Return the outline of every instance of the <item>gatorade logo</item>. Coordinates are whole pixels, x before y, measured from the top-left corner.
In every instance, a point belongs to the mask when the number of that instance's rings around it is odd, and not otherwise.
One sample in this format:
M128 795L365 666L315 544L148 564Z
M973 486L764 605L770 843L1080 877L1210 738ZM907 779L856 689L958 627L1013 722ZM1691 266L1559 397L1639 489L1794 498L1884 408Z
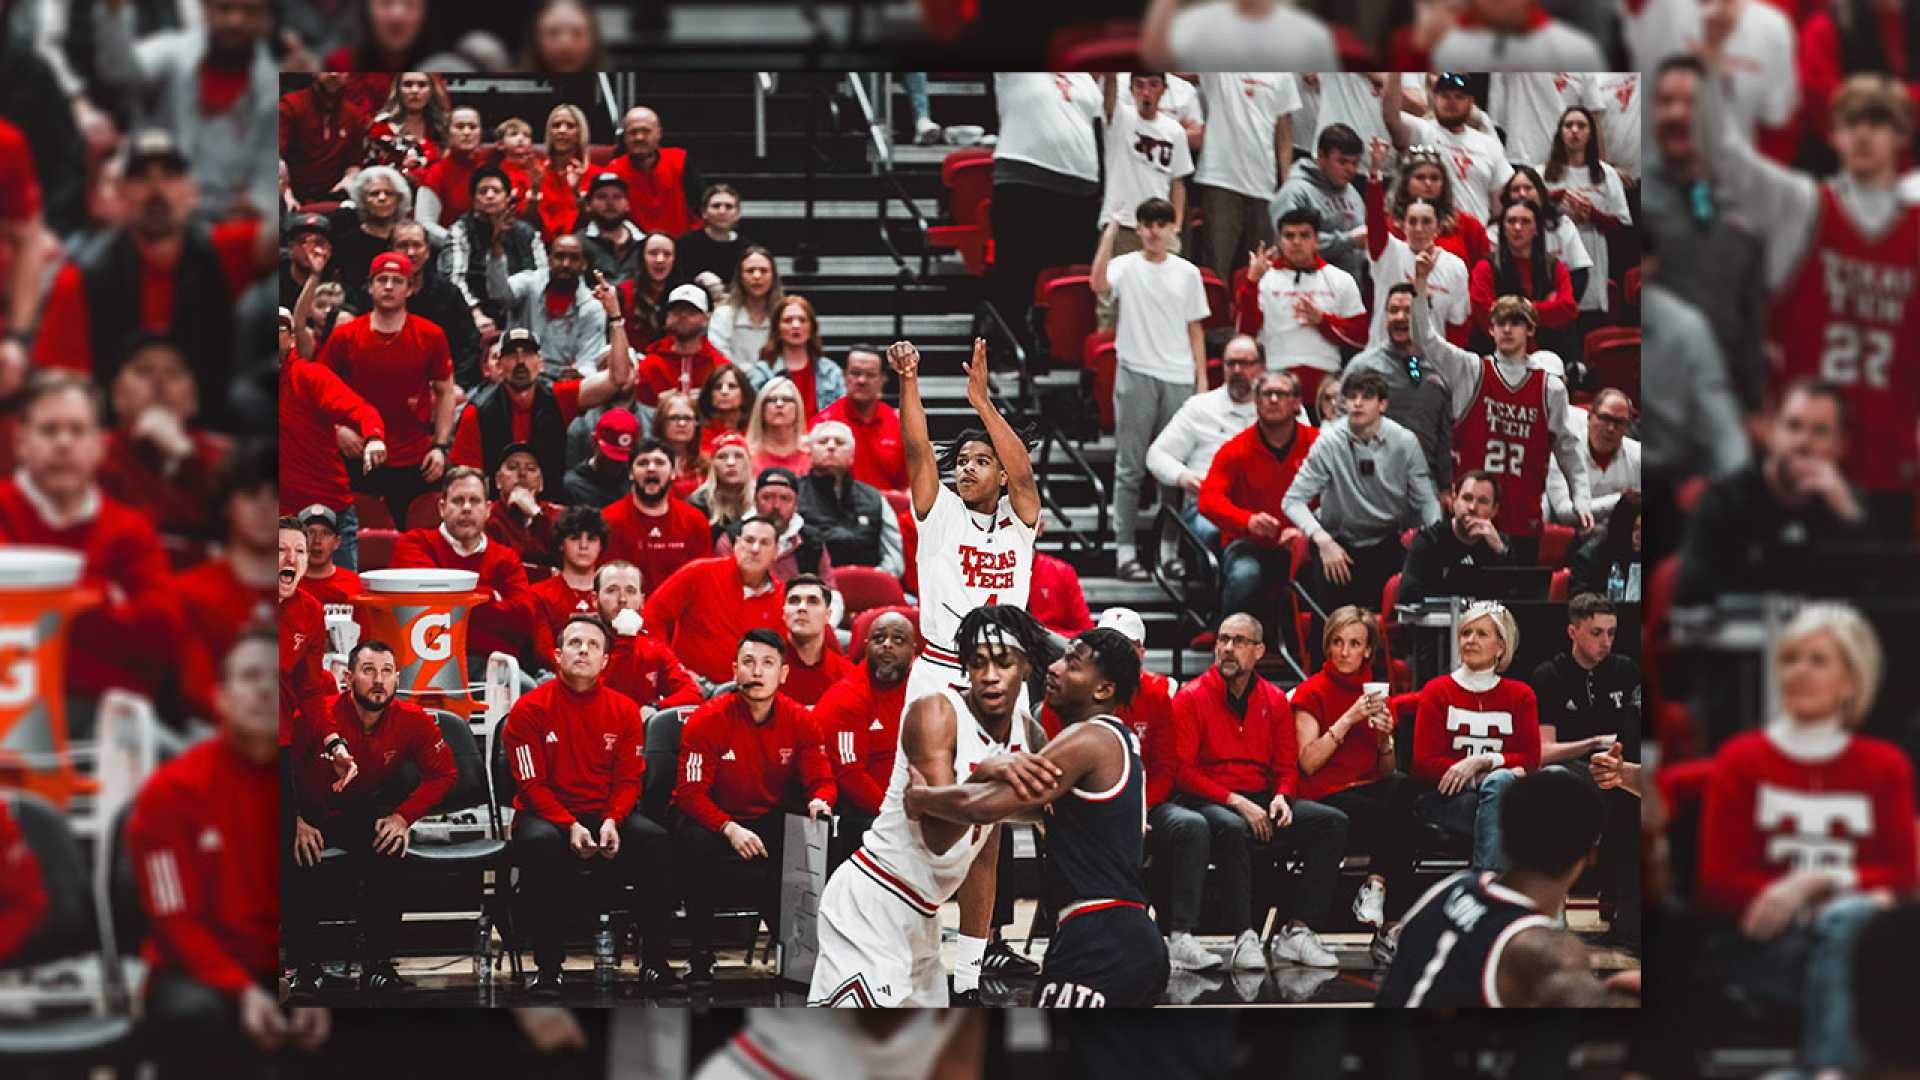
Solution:
M410 642L415 655L423 660L436 662L447 660L451 654L451 639L450 635L451 615L445 612L427 614L415 622L410 634Z
M38 695L37 678L38 666L35 661L34 652L37 642L34 627L30 625L0 627L0 708L19 708L31 704Z

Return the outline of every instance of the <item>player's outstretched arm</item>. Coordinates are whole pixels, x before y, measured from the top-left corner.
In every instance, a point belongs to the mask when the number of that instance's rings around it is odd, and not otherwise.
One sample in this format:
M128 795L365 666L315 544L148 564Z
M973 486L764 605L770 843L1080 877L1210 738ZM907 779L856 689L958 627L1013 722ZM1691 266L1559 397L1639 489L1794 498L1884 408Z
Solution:
M992 399L989 383L985 339L976 337L971 358L965 365L968 382L968 400L982 420L1001 466L1007 477L1008 493L1015 514L1030 528L1038 525L1041 505L1036 478L1026 444L1001 414Z
M1058 768L1058 775L1045 787L1022 778L1002 777L985 783L971 782L932 787L916 772L910 772L910 782L905 794L904 808L910 818L928 817L970 824L989 824L1032 812L1055 801L1078 784L1098 764L1099 734L1082 724L1069 729L1038 755Z
M1592 972L1587 948L1568 932L1540 925L1517 933L1502 952L1496 979L1503 1007L1583 1008L1638 1007L1639 1001L1630 995L1611 989Z
M921 698L910 705L902 719L901 746L910 766L931 784L937 786L952 785L956 780L953 764L958 721L953 708L943 695L936 695ZM938 853L945 852L967 832L968 826L962 823L943 820L923 820L922 833L930 849Z
M919 393L917 378L921 358L918 349L910 341L899 341L889 346L886 357L900 381L900 421L910 488L916 520L924 520L933 508L940 486L939 470L930 438L924 406Z

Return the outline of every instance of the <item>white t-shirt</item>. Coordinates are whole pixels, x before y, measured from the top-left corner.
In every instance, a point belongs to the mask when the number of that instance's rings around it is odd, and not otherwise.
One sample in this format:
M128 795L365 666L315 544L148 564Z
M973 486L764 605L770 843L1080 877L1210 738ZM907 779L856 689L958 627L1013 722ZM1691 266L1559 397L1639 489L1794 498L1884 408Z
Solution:
M1438 147L1446 158L1456 208L1477 217L1482 224L1491 228L1490 213L1500 190L1514 171L1498 138L1464 123L1457 133L1434 121L1423 117L1405 116L1404 120L1414 144Z
M1206 184L1264 200L1271 199L1279 189L1278 159L1275 147L1275 130L1280 118L1298 111L1300 98L1294 76L1284 73L1262 72L1203 72L1198 79L1206 111L1207 133L1194 178L1195 184Z
M1335 123L1346 124L1358 134L1363 145L1369 147L1375 138L1392 142L1381 113L1381 95L1366 73L1319 73L1317 90L1303 88L1303 107L1312 108L1311 130L1296 132L1296 142L1310 152L1317 152L1319 133ZM1400 75L1404 92L1412 94L1424 94L1424 77L1417 72ZM1296 121L1303 128L1310 125L1297 116ZM1363 151L1362 162L1368 160Z
M1606 67L1601 49L1590 35L1558 20L1551 20L1540 28L1517 35L1482 27L1452 29L1441 37L1431 52L1430 66L1437 71L1520 71L1566 69L1572 71L1598 71Z
M1103 229L1109 220L1118 220L1123 227L1131 228L1136 224L1135 212L1140 203L1151 197L1169 198L1173 179L1190 177L1195 169L1184 129L1174 117L1161 110L1151 120L1143 120L1131 97L1117 101L1111 121L1106 126L1106 174L1104 201L1098 224Z
M1390 234L1380 258L1371 262L1371 274L1374 292L1368 346L1375 347L1388 341L1385 320L1388 292L1395 284L1414 282L1414 253L1404 239ZM1432 309L1449 327L1466 322L1470 316L1469 271L1464 261L1450 251L1436 246L1437 260L1428 280L1428 290L1432 300Z
M1588 199L1596 210L1624 223L1631 223L1631 214L1619 173L1613 166L1601 161L1603 180L1598 184L1593 183L1586 167L1573 168L1557 182L1549 182L1549 192L1571 191ZM1608 311L1608 247L1606 239L1598 227L1574 225L1592 269L1579 303L1580 310ZM1572 223L1572 216L1563 214L1563 223ZM1569 262L1570 271L1576 268Z
M1581 73L1577 67L1572 71L1545 71L1529 73L1495 73L1490 78L1488 113L1504 130L1507 156L1512 163L1539 166L1548 158L1561 115L1568 106L1577 104L1599 108L1590 75ZM1597 63L1588 70L1599 70Z
M1035 530L1016 515L1009 497L1003 495L993 515L975 514L953 490L942 483L931 511L918 524L919 544L915 559L920 583L920 632L927 645L951 654L960 620L970 611L989 602L1025 607L1031 586Z
M1778 127L1789 121L1798 105L1796 67L1797 31L1790 16L1766 0L1746 0L1723 47L1721 65L1725 122L1736 125L1749 143L1755 142L1758 126ZM1704 46L1702 14L1698 0L1647 0L1636 15L1630 10L1623 11L1626 41L1648 67L1659 57L1678 52L1695 52Z
M995 158L1019 161L1096 183L1100 179L1097 147L1092 122L1102 117L1104 105L1101 89L1087 73L997 73L994 77L999 119L999 138L994 150Z
M1642 119L1641 114L1641 80L1638 72L1606 72L1593 75L1595 91L1603 108L1600 118L1603 159L1617 168L1626 183L1636 182L1641 174Z
M1333 34L1318 17L1282 4L1265 17L1249 19L1238 12L1231 0L1202 0L1176 12L1168 34L1174 67L1181 71L1260 70L1338 71L1341 67Z
M1549 254L1559 259L1567 265L1569 273L1594 266L1594 260L1587 248L1578 227L1569 216L1562 214L1557 226L1546 233L1546 248ZM1499 244L1497 236L1490 235L1490 243Z
M1298 271L1285 266L1270 267L1257 286L1263 325L1260 336L1270 370L1305 366L1330 373L1340 371L1342 354L1336 345L1323 335L1320 326L1303 321L1294 311L1296 297L1306 297L1324 314L1345 317L1360 315L1366 311L1356 279L1338 267L1329 263L1311 271Z
M1113 296L1119 304L1115 351L1119 366L1135 373L1178 384L1193 385L1195 369L1188 323L1206 318L1211 311L1198 267L1180 256L1170 255L1157 263L1148 261L1144 253L1136 251L1112 259L1107 270Z

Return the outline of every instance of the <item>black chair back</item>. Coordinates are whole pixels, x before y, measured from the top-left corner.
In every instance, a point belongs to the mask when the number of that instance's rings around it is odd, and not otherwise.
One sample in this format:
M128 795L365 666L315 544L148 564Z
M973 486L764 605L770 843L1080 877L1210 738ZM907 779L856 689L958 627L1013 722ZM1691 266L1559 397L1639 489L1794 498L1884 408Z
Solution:
M654 821L663 823L678 773L678 752L685 721L694 711L691 706L657 711L647 720L643 750L646 761L646 770L641 803L644 813Z
M450 712L434 710L435 719L453 757L457 774L456 782L432 812L447 813L487 804L486 778L481 752L467 721Z
M65 814L44 799L30 793L17 791L6 794L12 814L40 870L48 902L45 916L10 962L9 966L32 966L94 952L100 947L90 870Z
M137 952L143 943L148 929L145 910L140 900L138 881L132 855L126 843L125 834L132 807L130 802L115 817L112 834L113 858L110 870L109 892L116 946L121 956L130 956Z

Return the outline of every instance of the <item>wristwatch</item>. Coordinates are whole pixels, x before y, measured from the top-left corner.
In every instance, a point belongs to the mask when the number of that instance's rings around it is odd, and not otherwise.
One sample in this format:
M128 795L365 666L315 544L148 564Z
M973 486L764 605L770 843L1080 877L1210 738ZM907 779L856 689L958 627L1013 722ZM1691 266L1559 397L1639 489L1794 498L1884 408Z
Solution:
M430 449L440 450L444 452L450 451L453 442L449 441L436 441L430 444Z

